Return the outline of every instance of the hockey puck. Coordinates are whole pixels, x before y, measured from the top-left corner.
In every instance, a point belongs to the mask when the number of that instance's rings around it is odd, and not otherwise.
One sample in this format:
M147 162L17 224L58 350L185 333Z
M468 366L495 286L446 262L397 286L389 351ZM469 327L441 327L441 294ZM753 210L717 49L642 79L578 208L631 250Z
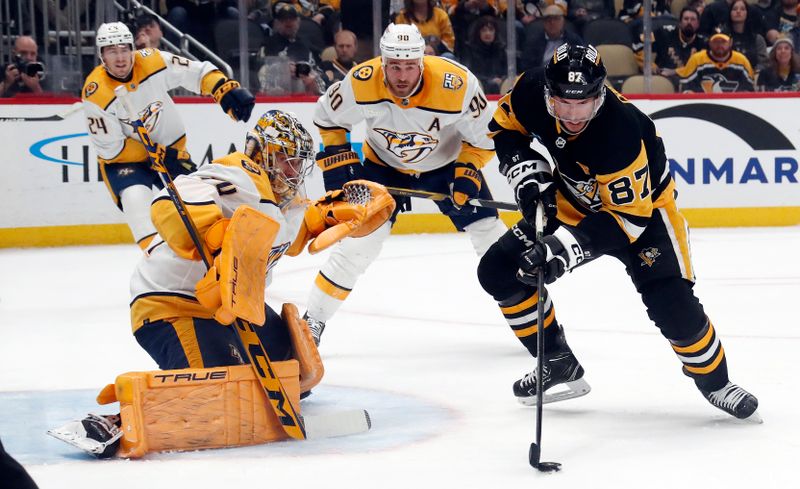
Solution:
M561 465L560 463L552 462L540 462L540 447L535 443L531 443L529 451L529 462L531 466L535 468L541 472L549 472L560 471Z

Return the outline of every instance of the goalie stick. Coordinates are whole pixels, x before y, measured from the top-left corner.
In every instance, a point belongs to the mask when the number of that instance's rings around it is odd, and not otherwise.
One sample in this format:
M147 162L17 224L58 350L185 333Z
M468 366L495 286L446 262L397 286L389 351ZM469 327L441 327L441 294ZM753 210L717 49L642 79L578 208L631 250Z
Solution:
M82 108L82 102L76 102L68 108L54 115L42 117L5 116L0 118L0 122L34 122L57 121L65 120L73 114Z
M450 200L451 196L447 194L411 189L387 186L386 188L391 195L413 197L433 200L435 201ZM516 204L499 201L474 198L466 202L470 205L476 207L484 207L504 210L517 211L518 208Z
M273 369L272 364L261 342L251 324L243 319L236 318L234 325L247 353L250 363L266 394L272 408L287 435L295 439L306 439L306 431L298 410L287 394L285 388ZM166 189L207 269L212 266L211 257L199 237L198 231L167 170L156 151L156 147L143 123L132 109L126 85L120 85L115 90L115 94L123 104L129 115L130 122L148 153L148 157L154 170L158 173Z

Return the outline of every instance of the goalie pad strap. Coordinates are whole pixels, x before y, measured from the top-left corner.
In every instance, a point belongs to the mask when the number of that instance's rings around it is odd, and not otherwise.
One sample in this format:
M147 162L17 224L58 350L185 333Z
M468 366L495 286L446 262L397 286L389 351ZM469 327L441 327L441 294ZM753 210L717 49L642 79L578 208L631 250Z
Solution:
M353 151L346 151L318 159L317 158L317 163L320 168L325 171L344 166L354 164L362 164L358 154Z

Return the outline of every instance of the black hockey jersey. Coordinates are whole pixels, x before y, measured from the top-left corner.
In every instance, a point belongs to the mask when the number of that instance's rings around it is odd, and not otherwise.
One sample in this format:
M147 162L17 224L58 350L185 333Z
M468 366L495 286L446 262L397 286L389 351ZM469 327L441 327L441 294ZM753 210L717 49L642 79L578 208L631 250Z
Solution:
M635 241L645 229L655 209L674 204L674 183L669 172L663 144L652 121L621 95L609 88L603 105L596 116L579 135L572 136L564 132L557 120L548 113L544 97L545 81L543 68L523 73L517 80L512 90L501 99L489 127L503 171L505 164L518 154L525 159L545 159L530 147L531 139L538 139L552 155L555 166L554 172L560 195L557 219L568 225L575 226L589 237L597 254L621 248Z

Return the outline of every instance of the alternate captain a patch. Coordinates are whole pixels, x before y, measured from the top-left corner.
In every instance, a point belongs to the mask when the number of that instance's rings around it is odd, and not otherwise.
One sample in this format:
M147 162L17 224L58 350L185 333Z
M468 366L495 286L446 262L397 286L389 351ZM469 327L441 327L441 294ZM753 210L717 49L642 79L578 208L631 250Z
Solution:
M446 72L443 79L443 87L449 89L454 90L459 90L463 85L463 79L458 75L454 73Z
M359 80L364 81L369 80L373 73L373 66L363 66L357 70L353 73L353 77Z

